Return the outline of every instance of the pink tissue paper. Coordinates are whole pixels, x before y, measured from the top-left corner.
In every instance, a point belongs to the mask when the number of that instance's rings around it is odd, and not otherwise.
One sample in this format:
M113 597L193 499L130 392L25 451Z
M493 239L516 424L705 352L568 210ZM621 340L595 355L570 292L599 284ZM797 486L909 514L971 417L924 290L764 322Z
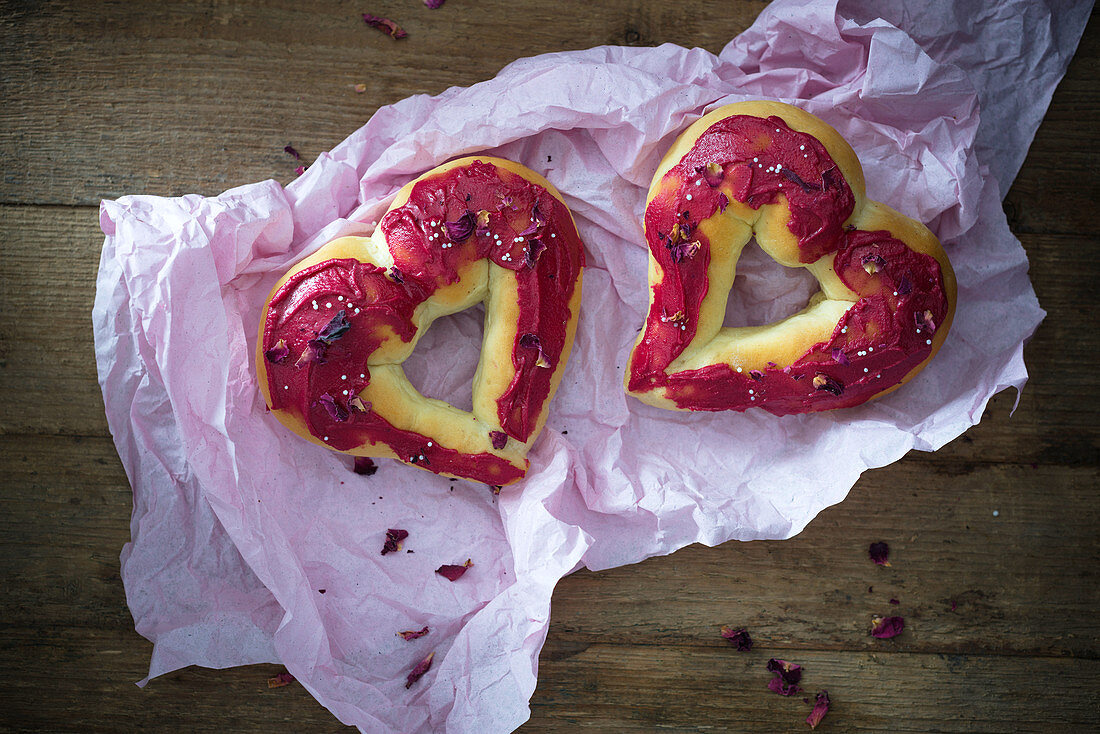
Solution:
M109 424L135 494L131 541L122 551L122 574L137 630L155 643L148 678L191 664L215 667L279 661L339 720L368 732L511 731L527 719L555 583L576 568L606 569L699 543L796 536L822 509L841 501L864 470L893 463L910 449L935 450L977 422L994 392L1026 382L1021 348L1043 317L1027 276L1027 261L999 206L1084 28L1090 4L1020 1L985 4L780 0L717 56L700 49L604 47L519 59L486 82L385 107L287 187L266 180L213 197L128 196L101 204L103 248L93 315L97 362ZM337 235L370 232L399 186L445 160L477 152L518 160L553 181L572 208L589 255L576 346L524 481L495 498L485 486L443 479L387 460L371 478L352 474L350 459L294 437L265 411L252 363L261 306L273 283L291 264ZM855 148L865 169L869 195L929 224L946 246L960 283L954 328L937 358L904 389L853 410L778 418L764 412L681 414L650 408L622 393L623 366L647 306L646 251L640 223L649 179L664 152L686 126L715 106L765 96L801 106L836 127ZM470 382L480 345L481 313L472 310L437 323L405 365L411 380L434 396L468 407ZM744 322L763 323L791 313L811 295L812 280L749 251L741 262L729 311ZM387 527L408 530L404 552L380 555ZM471 558L475 565L456 583L434 573L437 567ZM407 690L406 675L432 650L434 667ZM396 633L426 626L429 634L407 642Z

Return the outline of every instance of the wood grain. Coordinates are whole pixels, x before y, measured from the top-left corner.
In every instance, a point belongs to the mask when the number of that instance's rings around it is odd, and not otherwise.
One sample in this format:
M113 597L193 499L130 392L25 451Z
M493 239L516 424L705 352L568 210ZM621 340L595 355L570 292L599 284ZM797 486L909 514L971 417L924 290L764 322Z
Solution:
M119 575L118 554L129 538L131 491L110 439L94 368L90 316L101 242L97 200L129 193L211 193L264 178L291 179L295 163L281 149L292 142L308 162L366 121L376 108L408 96L481 81L518 57L606 43L648 45L670 42L716 51L753 21L763 1L709 2L454 0L431 12L417 0L274 0L260 5L236 0L183 0L161 3L0 0L0 257L0 509L0 551L6 591L0 599L0 664L9 675L0 700L0 731L70 732L162 731L321 732L346 730L299 685L267 689L279 666L176 671L139 690L152 647L134 631ZM844 503L825 511L793 541L696 546L611 572L576 572L559 583L527 732L805 731L809 703L768 692L765 662L773 655L805 664L807 694L826 687L835 701L822 731L970 732L1100 730L1098 627L1098 400L1096 312L1100 230L1096 223L1100 41L1095 15L1004 206L1028 253L1036 292L1049 315L1025 351L1032 377L1013 416L1010 392L993 398L981 423L935 454L912 453L894 465L864 474ZM892 641L868 636L870 615L896 613L906 616L907 632ZM360 23L364 10L396 18L411 34L398 43ZM717 635L721 624L749 626L757 646L740 654ZM870 564L866 545L879 539L891 543L891 568Z

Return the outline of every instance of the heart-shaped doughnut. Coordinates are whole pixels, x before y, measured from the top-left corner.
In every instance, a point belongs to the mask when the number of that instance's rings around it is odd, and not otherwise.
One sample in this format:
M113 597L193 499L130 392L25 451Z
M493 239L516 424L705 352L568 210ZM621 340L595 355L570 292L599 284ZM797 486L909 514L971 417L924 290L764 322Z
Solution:
M625 379L626 391L644 402L668 409L718 411L760 407L779 416L853 406L891 391L916 375L940 348L948 332L955 308L956 286L953 270L938 240L924 225L866 197L863 173L854 151L832 127L798 108L776 102L756 101L723 106L696 121L679 137L657 168L647 199L644 224L649 253L650 304L645 326L632 351ZM779 322L755 327L723 328L726 304L740 252L754 235L762 250L783 266L807 268L822 287L803 310Z
M314 442L356 456L390 457L442 475L467 478L498 486L522 479L528 465L526 455L542 427L571 350L579 311L584 250L569 209L551 183L527 168L496 157L458 159L431 170L402 188L371 237L341 237L296 264L275 286L263 309L256 359L260 387L273 414L291 430ZM484 340L473 384L473 409L469 413L417 392L401 367L433 320L485 302Z

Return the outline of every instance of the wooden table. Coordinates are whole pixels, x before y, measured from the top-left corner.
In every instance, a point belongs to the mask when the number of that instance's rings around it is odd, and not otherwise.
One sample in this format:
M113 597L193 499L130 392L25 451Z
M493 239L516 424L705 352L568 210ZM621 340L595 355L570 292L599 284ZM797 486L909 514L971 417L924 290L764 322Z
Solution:
M152 646L134 632L119 576L119 551L129 537L130 489L108 433L94 366L89 312L102 238L97 226L97 201L129 193L206 194L269 177L290 181L295 164L282 150L290 142L309 160L339 142L384 103L486 79L517 56L597 45L676 43L716 51L753 21L764 2L703 2L452 0L435 12L412 0L275 0L262 9L231 1L23 3L0 1L0 289L0 533L5 573L0 619L0 731L335 731L344 728L300 687L266 688L277 666L180 670L139 689ZM825 512L795 540L697 547L604 573L580 572L560 582L526 731L806 731L807 703L768 692L765 662L774 656L802 663L808 693L827 688L834 702L823 731L1094 731L1100 729L1097 630L1098 285L1097 206L1099 35L1095 15L1004 206L1032 261L1032 281L1049 316L1025 352L1033 375L1013 416L1013 393L994 398L981 424L934 455L916 453L861 478L845 502ZM885 642L868 636L870 616L901 613L909 623L903 636ZM361 24L360 11L398 18L410 35L399 43ZM757 646L740 654L717 635L720 624L749 627ZM888 541L893 567L875 567L866 556L870 541Z

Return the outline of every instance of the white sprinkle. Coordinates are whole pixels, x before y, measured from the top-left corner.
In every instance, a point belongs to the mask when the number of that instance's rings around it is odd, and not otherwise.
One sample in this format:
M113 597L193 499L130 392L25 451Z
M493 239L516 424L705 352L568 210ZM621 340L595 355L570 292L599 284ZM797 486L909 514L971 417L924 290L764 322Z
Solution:
M758 164L758 168L763 168L763 165L759 163Z
M847 331L847 327L843 327L841 331L841 333L846 333Z
M361 373L360 376L360 378L365 378L365 373Z
M429 441L427 444L427 447L430 448L433 446L433 442Z
M781 163L777 163L775 168L777 172L781 170L782 169L782 165Z
M290 386L286 385L284 386L284 390L288 390Z
M316 302L315 301L312 305L313 310L317 310L318 308L318 306Z
M349 392L348 390L344 390L343 389L342 394L345 395L345 396L349 394Z
M753 162L758 162L758 157L754 157L753 160Z
M919 334L921 333L921 329L919 328L917 328L916 331L917 334Z
M342 381L347 379L347 374L341 376Z
M754 394L754 390L750 389L748 391L750 395Z
M870 352L874 351L873 350L873 347L869 347L867 351Z
M692 195L687 193L686 198L688 201L692 200Z
M808 154L803 154L804 159L805 158L808 158Z
M782 188L783 184L781 183L779 183L778 186L780 188Z
M323 439L324 441L328 441L329 439L329 437L328 436L324 436Z
M742 371L742 367L738 366L737 368L736 366L736 372L741 373Z
M438 226L438 221L436 220L432 220L430 223L431 226Z
M863 370L865 373L869 372L869 369L868 368L864 368Z
M751 396L750 399L751 401L755 401L756 399L756 397L755 396Z
M776 128L775 131L776 133L780 133L782 131L778 128Z
M898 292L897 291L893 291L893 295L896 296L898 295Z
M994 517L998 517L999 515L999 511L997 510L993 510L992 514Z
M696 181L695 184L697 186L701 185L701 179L700 179Z
M326 308L332 308L332 304L333 303L329 302L325 304L326 306Z
M341 295L339 296L338 297L338 301L342 302L344 301L344 297Z
M929 339L925 341L927 345L931 345L932 344L932 340Z
M805 146L804 145L800 145L799 150L805 150Z
M354 312L356 314L360 313L360 309L355 307Z
M426 457L422 454L418 456L419 460L424 460L425 458Z
M556 233L551 233L551 238L556 238Z

